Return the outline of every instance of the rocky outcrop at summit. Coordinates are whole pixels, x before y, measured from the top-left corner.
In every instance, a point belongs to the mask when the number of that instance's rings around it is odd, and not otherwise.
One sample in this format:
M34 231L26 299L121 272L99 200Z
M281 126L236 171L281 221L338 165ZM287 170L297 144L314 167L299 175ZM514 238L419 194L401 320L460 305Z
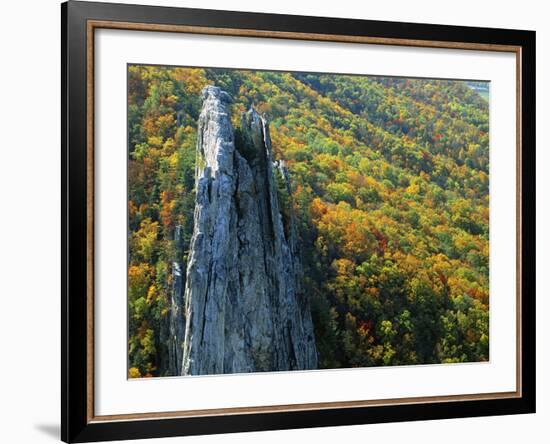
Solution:
M268 122L253 109L242 115L241 129L234 131L227 106L231 100L228 94L213 85L203 89L203 106L199 119L196 176L196 197L193 234L188 257L183 301L185 322L177 323L185 326L182 357L181 374L192 375L306 369L317 368L317 354L309 303L301 285L301 270L294 217L289 206L289 176L283 162L273 162ZM179 334L172 327L171 334Z

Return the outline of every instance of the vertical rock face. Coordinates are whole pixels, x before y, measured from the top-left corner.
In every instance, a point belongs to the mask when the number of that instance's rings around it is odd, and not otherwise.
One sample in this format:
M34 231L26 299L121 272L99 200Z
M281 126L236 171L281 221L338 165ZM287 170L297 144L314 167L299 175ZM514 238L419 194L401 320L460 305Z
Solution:
M273 162L268 124L253 108L242 116L241 128L234 133L227 107L231 97L217 87L210 86L203 89L203 108L199 119L196 178L197 192L194 219L194 231L190 247L183 300L185 323L181 373L194 375L317 368L317 355L309 304L301 286L301 271L294 219L291 208L285 208L289 191L289 176L283 162Z
M172 271L171 308L169 320L168 357L168 370L170 375L180 375L183 358L183 352L185 329L185 321L183 309L183 294L184 272L182 269L183 244L182 233L183 227L179 225L175 227L174 240L177 260L172 261Z

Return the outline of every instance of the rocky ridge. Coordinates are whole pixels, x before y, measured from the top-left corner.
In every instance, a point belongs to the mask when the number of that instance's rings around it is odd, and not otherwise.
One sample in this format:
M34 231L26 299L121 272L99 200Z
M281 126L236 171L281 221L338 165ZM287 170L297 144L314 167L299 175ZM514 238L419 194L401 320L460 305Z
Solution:
M302 273L294 218L291 208L286 208L281 193L290 193L289 174L283 161L273 162L268 122L252 108L243 115L240 129L233 129L228 108L232 98L216 86L207 86L202 93L203 104L198 124L198 131L194 225L183 288L182 269L174 268L171 324L170 367L175 374L192 375L307 369L317 368L317 355L309 302L301 284Z

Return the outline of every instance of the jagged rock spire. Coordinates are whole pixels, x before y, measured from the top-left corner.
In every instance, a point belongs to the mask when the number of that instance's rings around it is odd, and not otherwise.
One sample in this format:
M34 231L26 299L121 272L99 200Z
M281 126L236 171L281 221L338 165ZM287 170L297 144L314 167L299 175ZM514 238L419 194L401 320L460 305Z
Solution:
M194 220L194 233L191 241L184 297L185 333L182 374L209 374L317 368L317 355L309 304L301 289L301 271L293 218L286 221L290 228L285 230L280 207L267 121L252 108L242 116L241 128L235 132L232 127L227 106L230 101L229 95L217 87L209 86L203 90L203 106L199 119L196 178L197 190ZM285 169L284 180L289 180Z

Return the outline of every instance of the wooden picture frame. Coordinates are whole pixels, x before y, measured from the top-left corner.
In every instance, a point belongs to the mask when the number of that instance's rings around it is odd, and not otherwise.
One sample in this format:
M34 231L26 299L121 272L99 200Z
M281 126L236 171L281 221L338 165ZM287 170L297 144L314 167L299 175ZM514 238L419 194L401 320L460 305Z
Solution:
M527 413L535 413L535 32L524 31L267 14L70 1L62 4L62 262L62 389L61 435L64 442L80 442L329 426ZM220 35L402 46L418 48L466 49L493 52L507 52L516 54L517 192L516 244L517 298L517 331L516 391L510 392L424 397L247 407L99 416L94 413L94 31L105 29Z

